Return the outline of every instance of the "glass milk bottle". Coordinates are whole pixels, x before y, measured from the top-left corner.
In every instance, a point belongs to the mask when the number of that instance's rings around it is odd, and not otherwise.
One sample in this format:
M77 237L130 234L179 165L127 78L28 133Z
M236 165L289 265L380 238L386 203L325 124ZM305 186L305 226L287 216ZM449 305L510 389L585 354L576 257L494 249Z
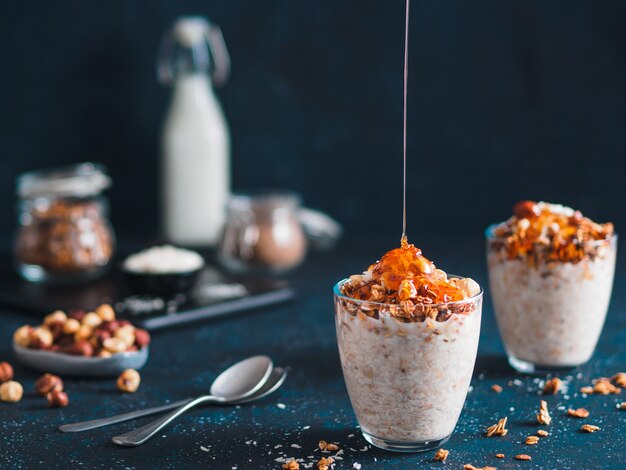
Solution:
M173 86L173 94L162 132L162 223L165 239L179 245L214 246L218 241L225 221L225 209L230 189L230 139L227 124L219 102L213 91L213 85L218 86L225 82L230 69L230 62L220 29L201 17L184 17L177 20L172 29L163 39L158 65L158 76L161 84Z

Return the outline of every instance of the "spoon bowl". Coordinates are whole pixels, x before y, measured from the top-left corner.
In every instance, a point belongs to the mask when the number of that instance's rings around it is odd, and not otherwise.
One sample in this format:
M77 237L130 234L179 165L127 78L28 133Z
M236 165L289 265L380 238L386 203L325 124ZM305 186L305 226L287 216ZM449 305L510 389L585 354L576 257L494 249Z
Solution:
M273 364L270 358L266 356L254 356L237 363L233 365L221 373L213 382L210 389L211 396L224 401L235 401L247 398L259 390L267 381L273 369Z

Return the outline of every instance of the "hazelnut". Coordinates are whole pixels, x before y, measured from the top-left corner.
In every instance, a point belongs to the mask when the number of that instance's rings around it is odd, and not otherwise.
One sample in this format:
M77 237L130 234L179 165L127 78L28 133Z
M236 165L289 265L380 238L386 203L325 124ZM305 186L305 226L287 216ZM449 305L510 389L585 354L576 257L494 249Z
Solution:
M111 337L112 338L105 339L103 343L103 347L108 351L113 354L120 353L126 351L129 346L124 340L119 338Z
M94 349L92 345L88 341L82 340L83 341L78 341L67 346L62 350L67 354L75 355L80 356L92 356Z
M47 326L48 326L53 323L59 322L63 323L67 320L67 316L64 311L58 310L50 314L45 317L44 316L43 324Z
M7 362L3 361L4 362L0 362L0 383L6 382L12 380L14 373L12 366Z
M145 330L141 329L135 329L134 334L135 332L135 343L139 349L149 345L151 340L150 334Z
M102 319L94 312L90 312L86 314L85 315L81 321L81 324L84 325L91 327L92 329L97 327L102 323Z
M15 381L11 380L0 385L0 401L7 402L19 402L23 395L23 388L21 384Z
M91 337L90 341L93 347L96 348L102 348L104 340L105 340L111 337L111 333L108 331L99 329L94 332L94 333Z
M69 403L69 398L66 392L57 390L54 390L46 395L47 400L50 407L66 407Z
M65 334L72 335L74 334L80 329L81 325L79 321L73 318L68 318L64 324L63 327L63 331Z
M61 378L48 372L35 381L35 390L39 395L44 396L53 391L62 391L64 386Z
M119 338L125 341L128 346L135 344L135 328L131 325L126 325L119 328L113 333L114 337Z
M79 341L84 341L89 339L93 333L93 329L90 326L86 325L81 325L79 329L74 335L74 340L78 342Z
M29 347L36 349L48 349L52 345L53 341L53 336L49 329L45 327L38 327L33 329L30 333L29 338Z
M98 352L97 356L101 358L107 358L112 356L112 354L108 351L104 349L103 349Z
M30 342L30 334L33 328L29 325L23 325L17 329L14 333L13 338L14 343L20 346L24 347L28 347Z
M45 326L47 326L47 327L50 331L55 339L59 337L59 336L63 334L64 326L64 322L59 321L54 321Z
M140 374L136 370L132 369L126 369L118 378L117 383L117 387L120 391L124 392L133 393L137 390L140 384L141 380Z
M108 304L102 304L96 308L96 312L100 318L104 321L114 321L115 319L115 312L112 306Z

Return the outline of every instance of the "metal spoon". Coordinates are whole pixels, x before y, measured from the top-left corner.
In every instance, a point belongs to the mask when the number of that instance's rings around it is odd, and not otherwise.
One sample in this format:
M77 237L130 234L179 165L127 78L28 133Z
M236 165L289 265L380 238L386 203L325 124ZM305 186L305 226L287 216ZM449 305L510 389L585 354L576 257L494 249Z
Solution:
M186 404L192 400L192 397L163 405L125 413L103 418L96 419L80 422L61 425L58 429L63 432L81 432L127 421L174 409ZM260 390L248 397L237 401L220 403L220 405L234 405L252 402L263 398L269 395L278 389L284 383L288 372L278 366L272 370L270 377Z
M190 401L164 416L144 426L121 435L113 437L112 441L116 444L123 446L138 446L145 442L167 425L188 410L201 403L210 402L221 404L244 399L249 397L260 389L267 381L271 373L273 366L271 359L266 356L255 356L235 364L220 374L213 383L210 389L210 395L200 396Z

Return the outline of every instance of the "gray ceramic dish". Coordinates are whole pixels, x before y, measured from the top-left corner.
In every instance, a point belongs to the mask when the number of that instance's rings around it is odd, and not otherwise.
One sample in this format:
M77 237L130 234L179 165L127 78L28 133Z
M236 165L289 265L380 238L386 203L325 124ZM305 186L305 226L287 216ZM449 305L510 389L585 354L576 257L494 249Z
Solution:
M145 347L136 352L128 352L115 354L107 358L74 356L69 354L30 349L14 344L13 349L18 362L26 366L41 371L66 376L99 377L112 377L116 376L126 369L130 368L138 370L144 366L149 356L149 348Z

